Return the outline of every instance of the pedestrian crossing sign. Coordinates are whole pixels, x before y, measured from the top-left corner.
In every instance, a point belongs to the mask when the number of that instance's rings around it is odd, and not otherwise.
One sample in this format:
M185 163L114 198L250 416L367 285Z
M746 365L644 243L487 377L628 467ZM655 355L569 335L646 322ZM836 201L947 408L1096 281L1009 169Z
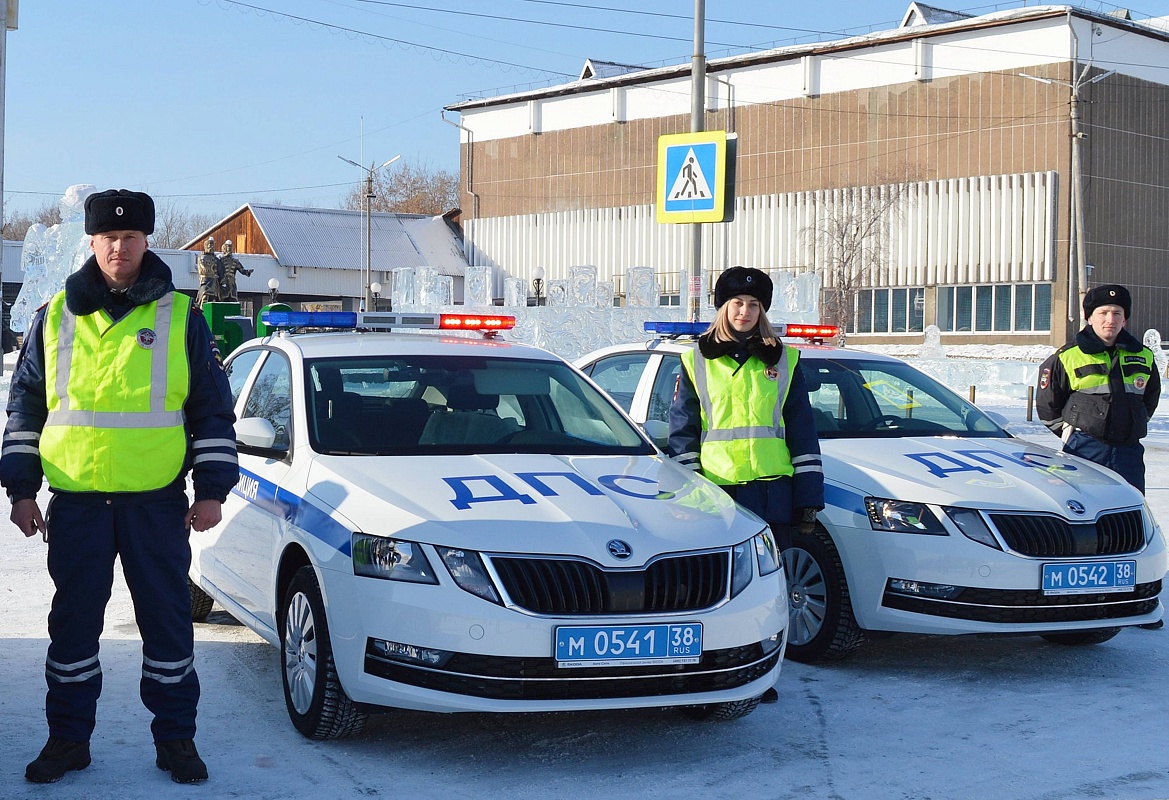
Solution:
M726 220L727 196L732 195L727 186L727 135L725 131L704 132L661 136L658 141L657 200L657 221L663 223L721 222Z

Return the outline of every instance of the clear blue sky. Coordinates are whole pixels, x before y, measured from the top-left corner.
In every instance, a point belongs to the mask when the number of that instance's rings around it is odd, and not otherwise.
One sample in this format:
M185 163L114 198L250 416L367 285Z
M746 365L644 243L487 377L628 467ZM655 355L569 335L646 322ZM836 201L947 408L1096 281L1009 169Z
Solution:
M440 109L469 95L491 95L576 78L586 58L651 65L689 62L695 4L690 0L470 0L115 0L20 0L19 29L8 34L5 171L5 210L34 210L55 201L73 183L142 189L196 213L224 214L251 200L334 207L363 173L336 157L379 163L401 153L402 163L458 171L458 131L440 120ZM896 26L910 0L804 0L706 0L707 57ZM1131 7L1135 17L1169 14L1169 0L1141 0L1143 8ZM929 0L932 5L984 14L994 6Z

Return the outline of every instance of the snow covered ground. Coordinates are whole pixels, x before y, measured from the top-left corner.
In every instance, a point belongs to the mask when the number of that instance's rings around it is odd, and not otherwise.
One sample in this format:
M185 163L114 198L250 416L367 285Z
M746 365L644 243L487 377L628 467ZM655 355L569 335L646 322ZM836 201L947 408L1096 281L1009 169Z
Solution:
M670 710L565 714L453 715L395 712L375 718L362 736L335 742L309 742L294 731L284 711L277 652L218 609L196 629L197 665L203 686L197 742L211 770L209 783L179 787L154 766L148 715L138 700L140 644L127 591L119 581L109 607L101 652L105 683L90 768L49 787L26 784L22 770L44 742L43 677L51 583L44 569L45 544L24 538L7 521L9 504L0 498L0 798L150 800L180 797L309 798L427 797L460 798L836 798L842 800L1001 798L1056 800L1075 797L1141 799L1169 796L1169 630L1129 629L1100 647L1070 648L1047 644L1038 638L954 638L900 636L869 642L850 659L828 667L786 663L777 686L780 701L732 723L695 723ZM1169 401L1147 442L1151 508L1169 523ZM979 405L1007 416L1014 434L1053 444L1054 440L1037 422L1027 423L1021 399L994 395ZM6 399L11 355L0 383L0 407Z

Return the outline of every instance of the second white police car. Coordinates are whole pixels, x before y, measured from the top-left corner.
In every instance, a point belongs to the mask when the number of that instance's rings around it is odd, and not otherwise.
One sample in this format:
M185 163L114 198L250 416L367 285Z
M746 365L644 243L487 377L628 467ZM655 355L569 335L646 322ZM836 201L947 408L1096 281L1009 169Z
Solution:
M1167 566L1166 541L1141 494L1112 472L1094 464L1012 436L987 414L906 362L881 354L802 344L800 364L809 389L823 456L826 504L813 535L794 534L794 547L784 553L791 616L786 655L802 662L844 657L862 643L866 631L935 634L1037 634L1054 643L1069 645L1103 643L1123 627L1155 622L1164 613L1159 598ZM705 325L646 323L671 337L604 348L574 362L664 446L682 354ZM778 326L788 334L822 338L835 332L815 326Z
M638 427L573 367L546 351L482 337L354 331L353 326L465 329L509 327L509 318L387 314L270 315L270 322L295 326L341 325L343 332L279 333L243 344L225 364L235 399L241 480L224 507L224 523L209 532L192 532L191 580L194 616L205 619L214 601L280 650L287 711L298 730L313 738L335 737L358 731L373 706L435 711L548 711L676 706L699 718L733 718L751 712L779 674L788 617L783 571L772 538L761 520L735 506L718 487L665 459Z

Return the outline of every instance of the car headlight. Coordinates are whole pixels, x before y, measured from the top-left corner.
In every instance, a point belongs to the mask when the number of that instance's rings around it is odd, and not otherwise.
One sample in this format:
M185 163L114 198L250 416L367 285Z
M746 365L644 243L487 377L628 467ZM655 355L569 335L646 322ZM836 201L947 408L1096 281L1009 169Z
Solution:
M502 601L484 567L481 557L477 552L460 548L438 547L438 552L448 570L458 586L468 592L491 602L502 605Z
M883 530L895 532L934 535L948 535L940 522L926 504L878 498L866 497L865 502L871 526L875 530Z
M773 573L782 567L779 551L772 532L768 527L754 537L754 543L760 575L765 576Z
M950 507L943 507L944 512L966 537L976 542L998 550L1002 549L992 532L987 525L981 513L973 509Z
M754 575L756 561L754 539L735 545L732 549L732 565L731 598L735 597L744 590L751 581Z
M437 578L418 543L354 532L352 539L352 558L354 574L364 576L399 581L429 584L438 584Z
M773 534L768 527L751 539L732 548L732 571L731 598L735 597L747 587L753 578L757 563L760 575L769 575L781 568L782 564Z
M1146 544L1150 544L1157 533L1162 530L1146 500L1143 504L1143 512Z

